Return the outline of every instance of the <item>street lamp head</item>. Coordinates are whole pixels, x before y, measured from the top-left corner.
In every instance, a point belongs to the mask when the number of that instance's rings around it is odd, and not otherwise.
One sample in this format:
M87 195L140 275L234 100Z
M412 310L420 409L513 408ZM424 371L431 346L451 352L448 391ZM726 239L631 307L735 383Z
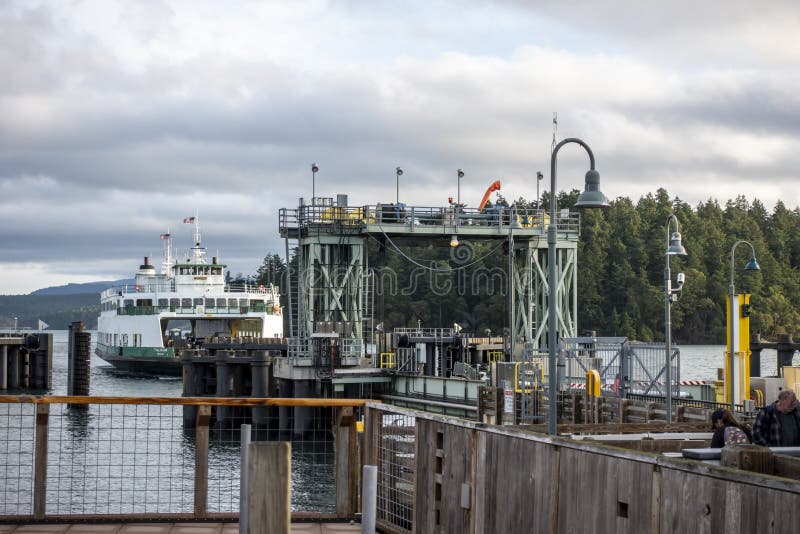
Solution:
M680 255L684 256L688 254L687 253L681 242L682 238L680 232L676 231L672 233L669 245L667 251L667 255Z
M456 234L454 234L451 236L450 245L452 247L457 247L459 244L458 238Z
M463 178L464 177L464 173L461 168L457 170L457 175L459 179Z
M316 163L312 163L311 167L312 173L315 173L319 171L319 169Z
M752 256L746 265L745 264L744 270L752 271L756 271L760 270L760 267L755 257L756 256Z
M544 177L543 173L541 171L537 171L537 180L542 181Z
M585 180L585 190L580 195L575 205L578 208L595 208L608 207L609 203L605 195L599 189L600 176L598 171L591 169L586 173Z
M403 175L403 171L401 167L397 167L396 170L396 174L398 177Z

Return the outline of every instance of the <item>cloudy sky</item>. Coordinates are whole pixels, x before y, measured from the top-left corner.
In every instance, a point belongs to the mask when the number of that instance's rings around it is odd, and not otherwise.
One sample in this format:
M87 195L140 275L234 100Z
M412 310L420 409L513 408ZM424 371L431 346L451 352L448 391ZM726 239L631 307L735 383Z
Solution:
M713 197L722 203L740 194L761 200L771 209L779 198L791 209L800 205L800 8L795 0L630 2L625 0L577 1L253 1L4 0L0 10L0 294L24 293L49 285L129 277L145 255L161 257L160 233L170 230L179 249L190 246L190 227L180 219L199 213L205 244L236 272L252 273L267 253L282 252L277 211L311 195L311 162L318 163L317 196L347 193L354 206L395 200L395 166L402 165L401 202L441 206L456 192L456 169L463 168L462 200L474 206L493 179L501 179L505 197L535 197L537 169L548 175L554 111L558 114L558 138L578 136L592 146L607 196L638 198L661 187L692 205ZM559 189L580 188L588 160L574 144L559 154Z

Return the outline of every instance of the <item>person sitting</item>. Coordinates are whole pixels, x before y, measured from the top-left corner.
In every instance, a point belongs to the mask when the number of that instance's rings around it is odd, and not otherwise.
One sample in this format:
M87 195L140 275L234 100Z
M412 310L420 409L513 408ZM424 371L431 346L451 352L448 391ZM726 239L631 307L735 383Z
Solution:
M727 445L740 444L750 444L753 440L749 429L738 421L729 410L723 409L718 409L713 412L711 416L712 428L714 432L710 446L712 448L721 448Z
M757 414L753 430L753 437L756 444L766 446L800 446L800 412L797 407L797 400L794 390L786 389L780 392L777 401L770 405L763 407Z

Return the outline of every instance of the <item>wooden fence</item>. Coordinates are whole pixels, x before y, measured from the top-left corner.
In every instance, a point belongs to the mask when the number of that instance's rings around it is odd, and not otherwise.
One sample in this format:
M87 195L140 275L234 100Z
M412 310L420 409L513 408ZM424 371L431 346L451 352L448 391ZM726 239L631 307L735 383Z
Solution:
M393 484L413 482L412 491L404 500L379 502L378 525L384 532L413 533L442 532L487 533L503 532L622 533L706 533L747 534L793 530L800 522L800 481L599 444L537 434L507 427L493 426L382 405L367 404L364 463L378 465L378 485L390 488L384 494L391 498ZM413 474L397 478L400 461L384 443L394 437L387 422L400 417L412 418L414 435ZM399 522L392 520L403 515L388 512L399 507L407 509L409 519Z
M324 437L292 436L292 440L299 450L305 443L327 455L329 446L333 446L333 465L323 464L320 469L332 468L330 484L321 491L333 496L333 513L304 509L294 514L294 518L353 518L358 510L358 493L360 469L356 411L367 401L355 399L233 398L183 397L126 397L30 396L0 396L0 458L7 468L0 470L0 521L83 520L155 520L237 519L239 471L225 466L216 469L215 485L210 483L210 449L219 457L225 454L236 454L239 444L238 425L222 432L214 426L212 409L276 409L298 407L324 411L324 418L318 420ZM181 406L197 411L191 428L185 427ZM209 497L213 493L230 497L214 511ZM176 466L184 469L171 473ZM249 423L249 416L240 421Z

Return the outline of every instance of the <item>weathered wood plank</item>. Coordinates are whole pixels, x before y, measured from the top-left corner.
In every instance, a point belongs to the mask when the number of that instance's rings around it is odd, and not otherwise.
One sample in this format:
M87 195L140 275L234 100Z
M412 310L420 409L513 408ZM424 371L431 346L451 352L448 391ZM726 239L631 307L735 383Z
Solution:
M291 475L291 444L287 442L257 442L249 444L248 488L248 504L249 534L267 533L289 534L291 529L290 489Z

